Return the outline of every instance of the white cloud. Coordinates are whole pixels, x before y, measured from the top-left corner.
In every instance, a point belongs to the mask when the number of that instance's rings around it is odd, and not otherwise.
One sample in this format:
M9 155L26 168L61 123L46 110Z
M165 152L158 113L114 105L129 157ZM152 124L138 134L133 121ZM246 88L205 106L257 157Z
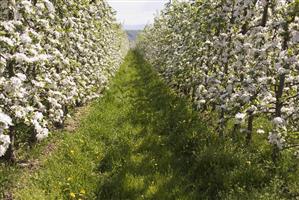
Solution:
M150 23L152 23L154 18L155 14L159 11L164 7L165 3L169 2L169 0L108 0L108 2L117 12L117 20L125 26L130 26L130 27L138 25L144 25Z

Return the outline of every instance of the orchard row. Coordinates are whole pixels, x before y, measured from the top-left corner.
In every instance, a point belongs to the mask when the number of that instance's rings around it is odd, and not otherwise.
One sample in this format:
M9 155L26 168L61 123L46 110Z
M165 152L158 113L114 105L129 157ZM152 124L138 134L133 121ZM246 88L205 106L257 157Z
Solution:
M109 79L116 71L127 50L128 43L125 34L115 20L114 13L105 1L99 0L92 1L88 0L79 1L71 0L22 0L18 1L10 0L0 0L0 155L11 161L15 161L14 142L16 138L26 137L27 143L33 143L37 140L41 140L48 136L50 127L62 127L69 110L99 96L106 87Z
M298 151L299 143L299 53L299 0L237 0L229 1L217 0L213 1L207 0L193 0L189 1L175 1L169 4L155 20L154 24L147 27L139 39L138 46L146 57L156 68L170 85L180 93L189 97L201 112L217 113L217 131L221 137L228 136L234 138L241 132L245 133L246 143L250 145L254 132L263 135L273 147L273 159L277 158L282 150L290 151L299 157ZM266 119L268 123L260 124L257 128L254 123L262 119ZM229 123L233 124L231 131L226 131Z

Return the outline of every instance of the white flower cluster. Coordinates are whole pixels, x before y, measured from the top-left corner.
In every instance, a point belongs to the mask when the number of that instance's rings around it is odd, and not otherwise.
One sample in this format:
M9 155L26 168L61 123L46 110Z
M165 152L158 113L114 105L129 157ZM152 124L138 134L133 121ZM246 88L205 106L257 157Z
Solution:
M9 136L5 135L4 134L4 130L9 128L9 126L12 126L12 119L7 115L1 112L1 109L0 112L0 157L4 155L9 146L10 142L10 140Z
M242 113L237 113L235 116L235 124L240 124L244 121L246 114Z
M241 0L231 1L223 1L219 0L213 1L204 0L182 2L174 1L156 18L154 24L147 26L139 38L137 46L151 63L161 74L169 85L180 93L189 97L197 104L200 111L207 111L216 110L219 114L219 124L223 128L229 119L235 118L235 125L248 120L247 130L252 131L252 125L255 117L260 115L268 117L273 123L274 129L269 138L270 143L274 143L281 147L286 133L292 134L299 129L298 118L299 120L299 75L298 71L299 63L299 45L298 34L299 28L298 1L245 1Z
M125 34L116 22L113 10L105 1L99 0L92 1L58 0L39 0L35 1L27 0L14 1L0 0L0 124L0 156L3 155L9 144L9 140L7 127L13 124L16 130L19 124L24 124L33 129L36 139L40 140L48 136L49 132L48 128L53 125L62 124L70 109L85 102L98 97L101 92L107 85L109 78L114 75L127 51L129 45Z
M280 149L282 149L285 143L285 140L283 136L279 133L274 132L270 132L268 137L269 141L269 143L275 145Z

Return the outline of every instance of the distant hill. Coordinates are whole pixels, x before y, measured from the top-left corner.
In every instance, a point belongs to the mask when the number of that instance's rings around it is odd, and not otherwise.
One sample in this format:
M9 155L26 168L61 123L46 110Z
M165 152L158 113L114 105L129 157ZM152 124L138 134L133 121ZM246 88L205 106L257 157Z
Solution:
M141 30L145 28L143 27L147 26L145 24L135 25L128 25L124 24L124 29L127 30Z
M129 40L130 41L135 41L139 32L141 31L139 30L126 30Z

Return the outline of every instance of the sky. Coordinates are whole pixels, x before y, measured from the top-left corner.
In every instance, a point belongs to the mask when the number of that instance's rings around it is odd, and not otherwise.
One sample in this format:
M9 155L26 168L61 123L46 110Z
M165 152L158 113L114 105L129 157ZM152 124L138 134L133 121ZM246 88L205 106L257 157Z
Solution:
M111 7L112 6L117 13L117 20L121 23L123 24L125 29L132 29L130 30L142 29L146 24L151 23L152 23L157 12L163 9L165 3L169 2L169 0L107 0Z

